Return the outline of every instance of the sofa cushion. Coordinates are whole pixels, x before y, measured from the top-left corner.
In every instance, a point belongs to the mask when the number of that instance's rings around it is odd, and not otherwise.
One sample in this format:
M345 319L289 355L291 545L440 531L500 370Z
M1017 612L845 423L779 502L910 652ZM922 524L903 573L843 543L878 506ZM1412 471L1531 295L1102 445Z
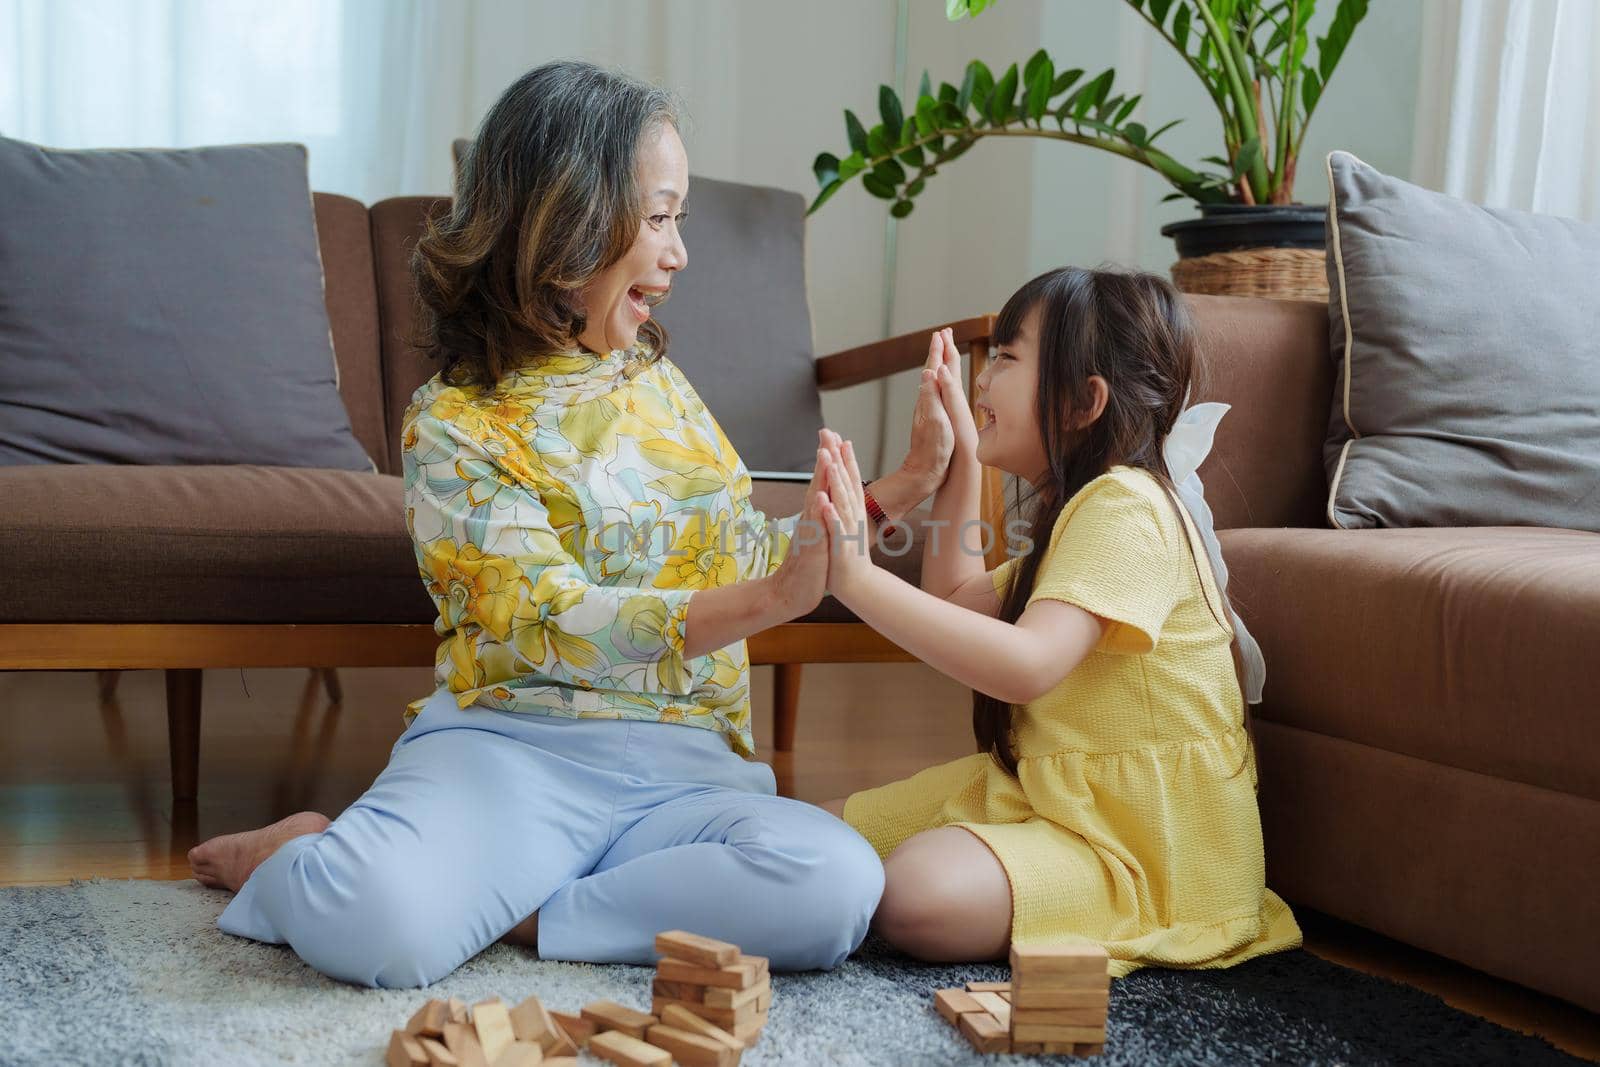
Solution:
M1382 527L1532 525L1600 531L1600 305L1593 293L1600 272L1600 227L1573 220L1479 206L1383 175L1346 152L1332 152L1326 161L1331 194L1329 256L1331 355L1339 369L1324 456L1330 484L1327 512L1331 525L1347 528Z
M98 465L0 466L0 559L0 622L432 623L436 613L422 583L403 516L402 485L399 477L343 471L247 466L115 466Z
M1257 714L1276 722L1425 760L1600 800L1600 673L1594 660L1600 647L1600 535L1568 530L1501 527L1497 528L1338 531L1241 529L1221 532L1220 538L1231 572L1229 594L1262 646L1269 669L1265 699Z
M355 438L340 398L304 146L289 144L162 150L58 151L0 137L0 360L0 464L249 464L369 470L376 468Z

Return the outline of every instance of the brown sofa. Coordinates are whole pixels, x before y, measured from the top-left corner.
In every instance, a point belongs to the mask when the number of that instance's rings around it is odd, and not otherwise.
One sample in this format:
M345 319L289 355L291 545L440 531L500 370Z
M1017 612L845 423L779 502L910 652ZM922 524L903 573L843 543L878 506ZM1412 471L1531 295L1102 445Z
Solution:
M1203 397L1233 403L1202 476L1217 520L1236 605L1261 643L1269 669L1265 695L1255 720L1269 882L1287 898L1594 1010L1600 1002L1600 734L1600 534L1537 528L1342 530L1328 528L1322 450L1333 386L1326 307L1315 303L1243 301L1196 297L1205 330L1210 380Z
M1208 362L1202 398L1233 403L1203 474L1233 575L1232 591L1269 661L1267 699L1255 718L1270 881L1285 897L1586 1006L1600 1009L1600 902L1589 877L1600 868L1600 748L1593 725L1600 702L1600 670L1586 658L1600 647L1600 535L1537 529L1339 531L1326 529L1321 448L1332 385L1325 307L1316 304L1196 297ZM410 393L432 372L405 341L412 318L407 253L433 200L407 198L366 206L318 193L316 209L342 391L356 435L379 465L380 474L256 467L0 467L0 669L160 668L168 673L175 795L193 798L198 754L201 667L414 665L430 663L436 639L402 519L397 430ZM752 638L752 662L784 664L897 658L902 654L826 602L814 617ZM836 388L920 363L927 341L921 332L817 360L818 388ZM801 485L759 484L758 504L775 514L794 511ZM959 340L985 352L991 317L957 323ZM789 694L791 734L795 672L778 685Z
M414 309L408 256L437 198L395 198L369 208L350 198L318 193L313 197L340 388L356 437L377 465L378 473L258 466L0 465L0 669L161 669L165 671L174 798L189 803L197 796L203 668L413 666L434 662L436 613L421 583L403 517L399 430L408 398L435 370L410 343ZM806 618L753 636L751 662L776 666L775 742L781 752L794 745L801 663L905 660L905 654L828 599ZM804 286L800 239L805 203L797 194L697 179L697 203L725 233L751 233L766 253L758 264L700 272L726 288L781 276ZM813 420L818 417L815 391L849 386L919 365L926 355L927 330L818 358L813 381L797 385ZM770 514L794 514L804 494L803 482L758 481L755 503ZM950 323L959 344L986 352L992 315ZM803 294L790 294L785 336L803 335L808 354L810 326ZM704 281L673 298L682 315L717 296ZM756 388L738 418L763 430L762 394ZM920 549L885 561L913 581L920 566ZM735 305L744 321L723 335L761 338L766 328ZM772 229L793 227L788 260L773 251ZM677 357L693 378L696 345Z

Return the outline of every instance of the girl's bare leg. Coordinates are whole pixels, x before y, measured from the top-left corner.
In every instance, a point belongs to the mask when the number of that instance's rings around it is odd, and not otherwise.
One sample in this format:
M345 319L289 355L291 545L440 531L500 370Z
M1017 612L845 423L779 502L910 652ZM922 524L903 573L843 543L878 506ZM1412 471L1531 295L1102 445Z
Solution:
M961 827L949 826L919 833L906 840L885 862L885 890L873 921L874 930L899 949L916 958L932 962L982 962L1006 957L1011 941L1012 904L1009 880L1000 862L980 838Z

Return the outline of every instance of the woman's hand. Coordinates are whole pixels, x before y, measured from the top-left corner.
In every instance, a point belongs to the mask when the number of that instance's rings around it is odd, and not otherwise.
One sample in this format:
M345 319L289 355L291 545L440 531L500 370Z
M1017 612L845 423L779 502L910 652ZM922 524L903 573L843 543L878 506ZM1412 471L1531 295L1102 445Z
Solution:
M791 619L808 613L816 607L825 593L828 575L828 540L827 529L820 503L827 476L826 452L824 447L819 447L812 479L808 485L801 514L788 553L773 576L777 596ZM826 445L829 431L819 431L819 440Z
M910 447L901 468L924 497L936 490L943 481L956 441L951 424L939 394L937 374L943 363L943 349L949 329L931 334L929 353L924 365L913 418ZM955 366L959 372L959 355Z
M961 383L961 361L951 332L948 328L935 335L938 345L938 363L934 374L943 411L951 427L953 442L953 458L976 464L976 454L978 433L969 402Z
M819 502L828 532L828 590L843 600L853 582L874 568L870 552L876 533L867 511L860 474L851 443L833 435L833 441L822 450L827 468L827 479Z

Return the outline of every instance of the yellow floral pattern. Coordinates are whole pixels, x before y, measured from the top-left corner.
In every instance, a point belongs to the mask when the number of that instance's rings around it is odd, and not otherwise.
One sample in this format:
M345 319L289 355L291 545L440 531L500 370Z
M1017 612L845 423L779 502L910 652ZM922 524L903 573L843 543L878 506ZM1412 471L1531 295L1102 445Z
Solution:
M718 731L743 755L755 754L750 724L748 655L743 641L692 660L683 655L689 603L696 591L768 575L786 555L796 518L770 521L751 505L749 472L678 367L642 346L604 356L560 352L512 374L493 387L454 387L435 377L415 392L401 428L406 514L422 579L438 610L436 683L456 695L458 703L532 714L670 722Z

